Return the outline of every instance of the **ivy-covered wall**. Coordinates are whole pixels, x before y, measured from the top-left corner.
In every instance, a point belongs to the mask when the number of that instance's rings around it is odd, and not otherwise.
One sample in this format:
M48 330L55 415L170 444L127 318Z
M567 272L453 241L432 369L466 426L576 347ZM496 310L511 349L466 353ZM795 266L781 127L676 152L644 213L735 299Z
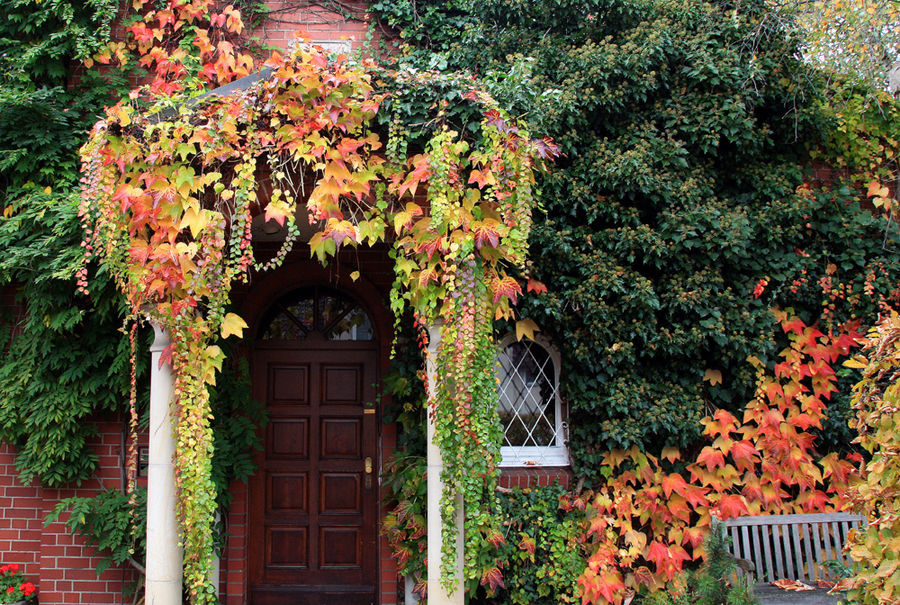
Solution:
M439 1L377 0L370 8L381 21L399 32L400 63L472 70L487 78L492 92L527 118L535 132L552 135L565 155L540 185L543 208L530 240L534 274L550 288L548 294L527 297L521 314L534 320L562 351L564 391L571 410L571 452L576 473L597 478L603 453L613 447L636 444L651 451L694 444L700 432L699 419L714 407L738 409L753 396L754 373L747 356L771 363L780 346L770 306L794 307L803 318L829 329L852 317L873 322L881 299L892 296L897 280L895 234L860 204L859 183L835 181L821 188L808 188L810 154L836 127L835 115L823 109L824 83L811 68L797 60L797 40L765 18L762 0L738 3L661 0L637 3L620 0L469 0ZM845 419L846 401L838 399L824 441L837 449L846 447L850 438Z

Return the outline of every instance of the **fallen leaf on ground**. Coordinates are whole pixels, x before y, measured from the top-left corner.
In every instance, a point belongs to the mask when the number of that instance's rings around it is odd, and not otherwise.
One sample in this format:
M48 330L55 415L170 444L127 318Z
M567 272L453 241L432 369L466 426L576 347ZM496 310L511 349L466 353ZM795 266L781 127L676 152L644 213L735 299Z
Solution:
M795 591L795 592L816 590L814 587L795 580L785 579L774 581L771 584L781 589L788 591Z

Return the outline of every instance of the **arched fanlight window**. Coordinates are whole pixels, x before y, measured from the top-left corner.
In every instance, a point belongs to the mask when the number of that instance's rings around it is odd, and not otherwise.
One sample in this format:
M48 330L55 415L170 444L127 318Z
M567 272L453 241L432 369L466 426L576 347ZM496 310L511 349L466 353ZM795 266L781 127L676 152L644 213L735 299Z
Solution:
M266 341L282 341L303 340L314 338L336 341L370 341L374 339L373 325L366 311L355 301L334 290L322 287L310 287L295 290L282 297L272 305L260 324L259 339Z
M501 448L502 466L564 466L569 463L565 442L566 425L563 418L559 386L560 367L558 354L542 340L536 341L525 339L518 341L511 335L502 340L498 358L499 396L499 413L504 430L504 440Z

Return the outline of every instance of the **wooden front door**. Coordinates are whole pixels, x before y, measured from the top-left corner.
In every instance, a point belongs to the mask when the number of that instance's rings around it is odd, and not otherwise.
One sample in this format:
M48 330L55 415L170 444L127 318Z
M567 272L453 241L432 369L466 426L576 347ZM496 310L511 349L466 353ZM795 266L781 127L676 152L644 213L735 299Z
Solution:
M269 414L258 469L250 485L249 550L250 605L374 605L377 601L377 485L376 470L378 430L375 397L377 352L372 341L348 340L348 309L343 309L344 324L335 319L340 313L317 317L322 293L308 289L298 296L312 298L308 329L292 342L287 338L261 340L254 353L254 392L265 402ZM277 336L284 336L284 326L270 316ZM290 324L301 312L290 313L292 305L283 304ZM358 334L359 323L357 319L352 334Z

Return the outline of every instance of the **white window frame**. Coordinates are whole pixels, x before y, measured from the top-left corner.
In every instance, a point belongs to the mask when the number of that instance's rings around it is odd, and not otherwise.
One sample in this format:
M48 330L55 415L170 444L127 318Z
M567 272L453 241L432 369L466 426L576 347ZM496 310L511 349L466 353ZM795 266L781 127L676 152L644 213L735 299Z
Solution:
M569 465L568 449L566 445L568 429L567 423L563 419L563 407L559 388L561 368L561 358L558 352L547 339L540 336L536 336L533 343L543 348L547 353L553 366L554 374L553 390L555 401L555 444L546 446L501 446L501 467L563 467ZM499 356L506 347L517 342L515 334L507 334L499 343L497 367L498 378L502 378L500 374L500 363ZM500 387L503 383L498 383L498 396ZM503 439L505 444L505 431Z

